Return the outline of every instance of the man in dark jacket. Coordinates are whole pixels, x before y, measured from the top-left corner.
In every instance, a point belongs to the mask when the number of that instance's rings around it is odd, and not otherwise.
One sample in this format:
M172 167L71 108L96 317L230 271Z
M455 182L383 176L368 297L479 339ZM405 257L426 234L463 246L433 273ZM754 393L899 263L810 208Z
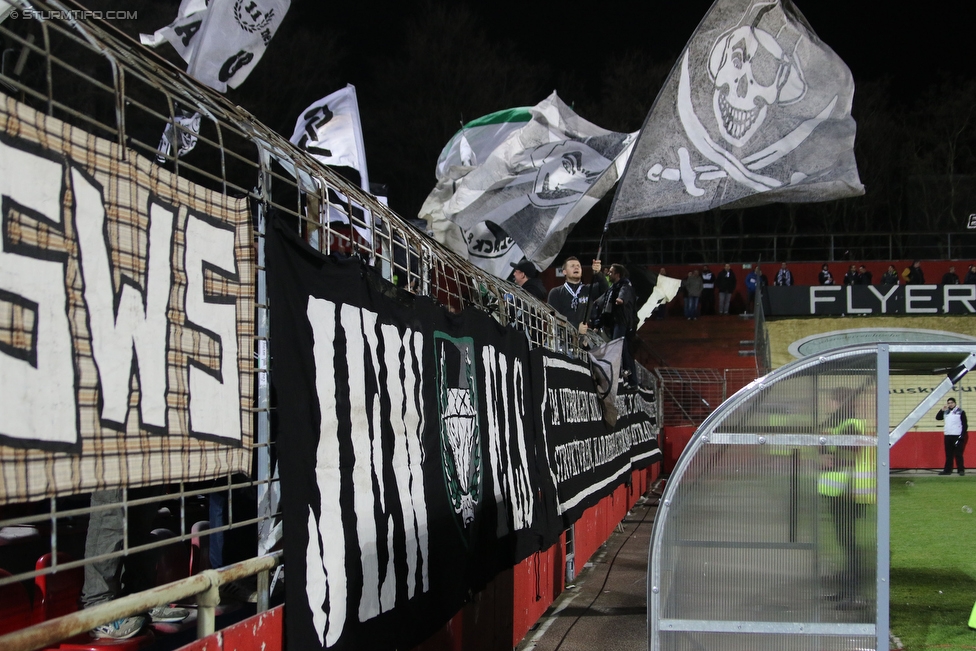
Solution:
M725 264L723 269L718 275L716 283L719 294L719 313L727 315L729 312L729 307L732 295L736 287L736 277L729 264Z
M872 273L862 264L858 267L858 271L857 276L855 280L855 285L871 285L873 277Z
M527 260L524 260L517 264L511 264L514 268L513 275L515 283L528 293L539 300L545 302L547 298L547 292L541 280L538 276L538 272L533 264Z
M942 285L953 285L960 284L959 277L956 275L954 266L950 266L947 273L943 275L942 280Z
M599 326L611 340L623 337L625 341L622 363L629 383L636 382L636 368L633 356L629 348L632 337L636 331L637 320L636 293L629 279L629 272L622 264L613 263L610 270L610 280L612 284L599 303L601 307L599 314Z
M606 292L609 287L607 280L601 272L602 264L600 260L593 260L591 268L593 272L593 281L588 284L582 283L582 267L580 261L575 257L569 257L564 262L562 267L565 280L564 284L551 290L548 296L548 304L565 317L573 327L578 328L581 334L586 334L587 324L583 322L589 301L595 301Z
M709 267L706 264L701 271L701 276L703 284L703 288L699 304L701 315L710 315L714 314L714 298L715 278Z
M917 284L924 284L925 282L924 274L919 260L915 260L910 268L907 269L907 275L906 284L916 285Z
M976 284L976 265L970 265L967 273L964 279L964 284Z

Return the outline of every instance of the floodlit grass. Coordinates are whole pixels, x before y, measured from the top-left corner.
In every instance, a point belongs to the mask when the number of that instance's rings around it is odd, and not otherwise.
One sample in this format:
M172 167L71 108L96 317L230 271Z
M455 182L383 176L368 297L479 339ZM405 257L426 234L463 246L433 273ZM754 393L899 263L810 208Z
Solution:
M976 649L976 632L966 626L976 598L976 471L972 471L972 477L897 475L891 477L891 569L890 624L892 633L899 638L907 651Z

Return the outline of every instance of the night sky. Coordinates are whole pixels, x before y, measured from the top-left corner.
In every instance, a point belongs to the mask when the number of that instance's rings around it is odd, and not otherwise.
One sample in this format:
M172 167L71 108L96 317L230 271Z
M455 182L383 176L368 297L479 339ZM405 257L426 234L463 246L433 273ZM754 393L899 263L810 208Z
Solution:
M314 0L293 0L291 9L260 64L244 84L227 95L273 129L290 137L297 116L309 104L351 82L358 90L371 181L389 184L391 208L407 218L415 217L433 182L437 154L461 123L500 109L537 104L554 90L583 117L609 130L636 131L654 102L658 85L711 5L711 0L660 0L641 3L554 2L398 0L357 0L343 3ZM797 5L819 36L841 56L851 69L857 86L885 79L889 86L887 102L893 111L908 110L920 94L945 79L974 79L971 45L971 4L950 0L909 10L895 9L895 4L846 0L799 0ZM180 0L129 0L140 12L140 20L123 27L132 36L153 31L175 18ZM635 54L658 67L626 92L616 95L606 88L615 65ZM516 63L512 72L481 81L476 72L464 80L465 65L477 63L486 44ZM415 29L439 9L447 11L442 33L415 33ZM426 65L438 66L443 59L457 60L458 70L437 70L428 75ZM117 6L112 0L79 0L91 8ZM157 52L185 69L173 50L165 45ZM431 42L430 52L416 52L418 38ZM644 68L623 68L638 77ZM511 82L504 90L491 85ZM855 119L859 96L855 90ZM459 83L449 83L455 73Z

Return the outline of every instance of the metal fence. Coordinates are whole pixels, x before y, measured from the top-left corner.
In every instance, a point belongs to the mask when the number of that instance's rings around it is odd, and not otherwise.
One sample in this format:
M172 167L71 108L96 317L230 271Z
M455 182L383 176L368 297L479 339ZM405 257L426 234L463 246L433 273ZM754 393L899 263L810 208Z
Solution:
M757 373L760 375L766 375L771 369L771 355L767 325L766 324L764 303L765 299L765 293L762 287L757 286L754 317L755 323L755 329L754 342Z
M272 462L268 345L269 318L266 292L263 231L272 214L288 223L320 252L363 258L392 284L433 299L455 312L472 306L492 313L500 323L523 329L532 346L582 356L578 334L562 317L515 286L490 275L448 251L365 192L342 179L220 95L200 85L107 24L76 20L71 11L77 7L52 0L29 3L16 0L12 3L30 11L30 18L0 23L5 62L19 61L0 72L0 90L25 105L119 145L123 153L155 161L184 179L226 195L248 198L255 209L255 247L257 251L255 361L256 402L253 407L256 434L251 475L224 475L210 481L150 487L148 491L123 486L118 501L108 508L121 508L127 521L133 509L151 507L153 538L144 542L128 534L119 550L97 557L84 557L87 522L94 511L88 495L55 494L40 502L0 505L0 567L10 573L0 576L0 588L70 571L97 561L130 556L143 550L161 557L180 548L191 556L182 570L206 568L206 541L224 538L226 562L252 557L270 552L280 540L277 473ZM161 134L167 126L179 135L192 136L177 118L186 108L203 114L195 150L185 157L158 151ZM652 384L656 380L641 368L641 381ZM260 597L266 605L273 580Z
M662 422L663 426L674 425L699 425L729 397L758 377L753 369L699 369L660 367L654 370L657 377L661 395Z
M631 233L626 236L611 237L604 249L612 258L654 265L673 265L738 261L775 260L819 262L866 261L886 261L904 259L965 260L976 259L976 230L963 230L955 232L929 232L909 231L903 232L795 234L757 233L725 235L706 229L701 236L662 235L650 230L645 233ZM596 250L601 239L596 236L571 236L566 245L581 250Z

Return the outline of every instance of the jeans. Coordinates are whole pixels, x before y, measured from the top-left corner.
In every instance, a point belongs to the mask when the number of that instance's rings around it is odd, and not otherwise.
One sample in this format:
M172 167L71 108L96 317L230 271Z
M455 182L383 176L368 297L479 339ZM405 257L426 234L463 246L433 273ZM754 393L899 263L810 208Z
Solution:
M228 492L211 493L208 497L209 503L209 515L210 529L224 526L228 523L227 519L228 501ZM209 557L211 568L217 569L224 565L223 557L224 531L210 533L209 544Z
M719 314L728 314L731 297L732 296L731 292L719 292Z
M698 312L699 297L695 296L685 296L684 309L686 318L697 318Z
M122 591L121 572L124 559L126 565L125 582L126 591L132 593L155 587L155 556L151 551L132 554L125 558L120 556L95 562L84 566L85 577L82 592L82 607L87 608L120 596ZM120 550L123 545L126 523L123 516L122 488L92 492L91 507L114 504L119 506L93 512L90 517L85 548L85 557L90 558ZM129 548L150 542L150 529L158 508L155 504L128 507ZM151 493L129 491L129 499L143 498L155 493L157 489L148 489Z

